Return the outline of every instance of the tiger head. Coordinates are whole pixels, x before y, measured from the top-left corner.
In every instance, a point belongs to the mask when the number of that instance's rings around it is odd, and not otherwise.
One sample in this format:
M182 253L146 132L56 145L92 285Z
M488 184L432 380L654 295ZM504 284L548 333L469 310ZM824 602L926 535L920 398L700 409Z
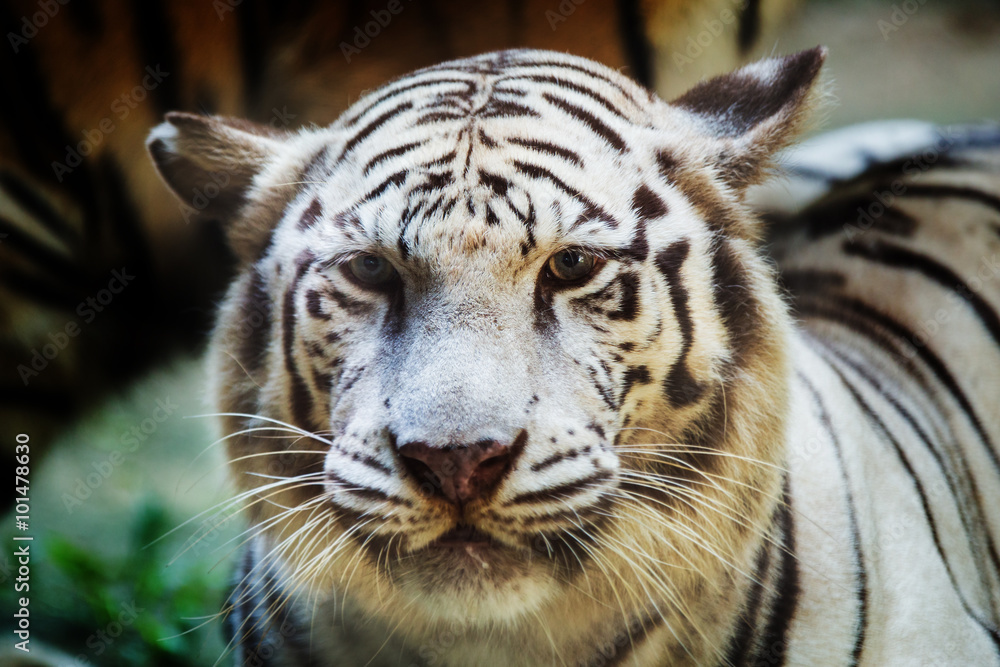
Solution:
M552 52L508 51L450 62L398 79L364 97L327 128L282 133L242 121L175 113L153 131L148 146L160 172L183 202L224 225L240 265L214 332L211 355L215 399L223 418L233 475L245 496L261 559L275 567L286 595L341 597L413 635L444 620L478 628L520 627L555 609L580 633L614 615L623 624L647 614L678 614L677 634L704 628L745 583L747 566L781 497L786 395L788 318L770 267L758 249L760 229L741 201L747 187L765 178L770 156L799 132L815 97L823 49L765 60L706 82L667 104L620 74L590 61Z

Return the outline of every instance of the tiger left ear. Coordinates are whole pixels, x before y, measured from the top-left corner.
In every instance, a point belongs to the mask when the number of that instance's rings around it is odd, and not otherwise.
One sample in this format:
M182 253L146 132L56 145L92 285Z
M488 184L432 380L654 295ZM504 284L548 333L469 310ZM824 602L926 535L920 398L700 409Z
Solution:
M807 123L816 98L818 75L827 54L826 47L817 47L793 55L762 60L730 73L703 82L673 101L671 105L695 116L701 133L707 135L714 154L708 157L719 168L722 179L737 191L763 180L771 155L791 142Z
M260 215L262 208L264 213L280 211L285 200L295 191L286 187L271 194L276 201L267 206L256 205L254 212L244 208L256 178L285 154L287 134L243 120L218 116L204 116L180 112L172 112L165 115L165 121L152 130L147 140L148 151L159 174L180 200L185 219L192 214L205 221L212 220L219 222L225 230L231 247L240 259L249 260L256 256L268 241L277 215Z

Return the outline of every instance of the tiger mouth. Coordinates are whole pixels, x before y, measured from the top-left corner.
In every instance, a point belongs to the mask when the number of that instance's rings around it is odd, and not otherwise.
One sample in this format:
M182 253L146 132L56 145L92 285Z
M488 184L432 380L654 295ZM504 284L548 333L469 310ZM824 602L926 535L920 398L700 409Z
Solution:
M440 536L430 544L431 547L448 548L481 547L490 547L494 545L496 541L491 536L468 524L459 523L453 528Z

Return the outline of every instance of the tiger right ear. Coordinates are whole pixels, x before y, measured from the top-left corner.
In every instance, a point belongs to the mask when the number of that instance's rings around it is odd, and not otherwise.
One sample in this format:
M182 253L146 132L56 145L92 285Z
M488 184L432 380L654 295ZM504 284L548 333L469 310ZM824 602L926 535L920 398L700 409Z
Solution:
M772 155L791 142L806 124L818 93L818 75L828 51L822 46L792 55L761 60L730 73L702 82L669 104L693 116L699 132L705 139L696 150L704 155L706 147L709 153L706 157L717 166L723 179L737 191L762 180Z
M177 112L166 113L165 121L152 130L147 140L147 147L158 172L182 203L181 212L188 221L193 216L222 223L233 249L240 258L255 257L270 236L272 221L263 220L261 216L243 215L246 202L256 177L274 163L287 148L286 135L269 127L237 119Z

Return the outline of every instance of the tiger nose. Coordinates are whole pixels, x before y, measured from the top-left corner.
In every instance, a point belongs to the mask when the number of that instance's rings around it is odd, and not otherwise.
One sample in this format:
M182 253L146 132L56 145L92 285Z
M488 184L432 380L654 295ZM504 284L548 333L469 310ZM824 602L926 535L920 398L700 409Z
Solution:
M523 434L508 445L494 440L482 440L470 445L454 445L443 447L435 447L420 441L407 443L396 447L402 463L424 490L443 497L454 504L460 506L487 495L494 490L512 469L516 453L520 450L524 440Z

